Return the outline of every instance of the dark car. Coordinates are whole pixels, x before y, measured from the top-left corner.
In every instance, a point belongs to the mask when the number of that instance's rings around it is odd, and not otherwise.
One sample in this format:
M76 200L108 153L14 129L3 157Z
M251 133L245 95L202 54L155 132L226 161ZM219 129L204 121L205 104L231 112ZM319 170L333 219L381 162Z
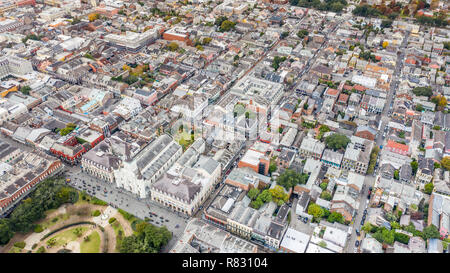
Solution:
M362 225L360 226L363 226L365 221L366 220L362 219L360 224Z
M355 242L355 247L358 247L360 243L358 240L356 241Z
M355 229L356 234L359 236L360 236L360 231L357 229Z
M367 215L367 209L365 209L363 215Z
M303 222L306 224L308 222L308 218L304 217L306 218L303 218Z

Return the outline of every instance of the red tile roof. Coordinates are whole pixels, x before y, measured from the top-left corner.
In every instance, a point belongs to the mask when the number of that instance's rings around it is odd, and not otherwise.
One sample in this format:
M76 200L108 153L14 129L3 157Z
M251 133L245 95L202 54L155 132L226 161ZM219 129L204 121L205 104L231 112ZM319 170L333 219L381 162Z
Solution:
M411 58L409 58L405 60L405 63L412 64L416 64L416 60Z
M410 151L409 150L409 146L404 144L398 143L394 141L390 140L388 140L387 147L393 149L400 150L406 152Z
M339 92L337 89L329 88L328 89L326 92L327 95L333 96L337 96L337 95Z
M349 96L347 94L341 93L338 100L340 102L346 103L348 100Z

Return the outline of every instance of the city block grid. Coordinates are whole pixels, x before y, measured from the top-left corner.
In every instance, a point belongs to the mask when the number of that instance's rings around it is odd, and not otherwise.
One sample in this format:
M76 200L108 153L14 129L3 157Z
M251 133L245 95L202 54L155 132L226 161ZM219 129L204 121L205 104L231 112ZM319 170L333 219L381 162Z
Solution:
M450 207L450 54L449 2L440 0L324 0L208 0L0 0L0 252L33 252L258 253L441 253L449 251Z

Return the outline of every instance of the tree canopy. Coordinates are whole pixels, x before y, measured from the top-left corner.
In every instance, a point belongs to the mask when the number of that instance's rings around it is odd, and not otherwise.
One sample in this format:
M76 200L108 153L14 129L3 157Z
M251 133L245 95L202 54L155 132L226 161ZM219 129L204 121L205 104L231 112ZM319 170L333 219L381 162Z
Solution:
M314 218L316 219L320 219L324 214L324 210L318 205L314 203L311 203L308 207L308 214L313 215Z
M337 150L342 148L346 148L350 140L347 136L340 134L336 134L333 134L325 138L325 142L328 148L330 148L334 150Z
M168 44L167 47L170 51L176 51L179 47L179 46L176 42L172 42Z
M1 219L0 222L0 244L6 244L11 239L15 232L27 233L28 232L33 231L36 226L34 223L39 220L45 217L45 211L49 209L54 209L65 203L75 203L78 199L78 193L72 188L65 186L65 183L63 179L47 179L37 186L35 191L31 193L29 197L23 200L11 214L9 218Z
M295 172L294 170L288 169L287 168L277 179L277 184L284 187L287 191L288 190L298 184L306 184L307 181L309 177L309 175L301 173Z
M226 20L222 22L219 29L220 32L225 32L229 31L234 28L236 23L233 22L229 20Z
M22 86L20 89L21 92L26 95L29 95L29 91L31 91L31 88L28 86Z
M327 221L331 223L338 222L342 224L344 224L345 220L342 214L338 212L331 212L327 219Z
M297 36L302 39L309 35L309 32L305 29L301 29L303 30L299 30L297 33Z
M425 193L430 194L433 192L434 187L433 183L427 183L426 185L425 183L424 189Z
M249 190L247 194L247 195L251 200L255 200L256 198L259 194L259 190L257 188L253 188Z
M120 246L120 253L158 253L164 245L166 245L172 237L171 233L165 226L161 227L157 227L152 225L145 222L141 222L136 227L136 233L130 236L124 238Z
M448 170L450 170L450 156L445 156L441 161L441 166L447 169Z
M417 96L424 96L431 97L433 93L431 87L416 87L411 91Z
M440 234L437 228L437 227L432 224L433 225L428 226L423 229L423 234L426 240L427 239L436 238L440 238Z

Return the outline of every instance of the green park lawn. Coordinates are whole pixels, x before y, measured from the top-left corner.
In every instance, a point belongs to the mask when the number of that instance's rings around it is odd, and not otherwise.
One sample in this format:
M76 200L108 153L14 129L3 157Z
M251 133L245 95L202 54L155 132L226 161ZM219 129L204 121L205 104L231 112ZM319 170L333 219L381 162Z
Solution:
M54 217L50 219L45 220L41 225L44 230L53 226L59 222L65 220L69 219L70 217L71 216L67 213L60 215Z
M18 247L14 246L9 250L9 253L21 253L22 251L23 250Z
M100 251L100 236L97 231L93 231L89 236L90 238L91 239L87 242L83 240L80 246L80 252L83 253L99 253Z
M115 233L116 239L116 249L118 250L122 241L125 236L124 230L120 223L116 220L115 222L111 224L112 227ZM119 236L119 231L122 234L120 235Z
M64 231L48 240L50 240L54 238L56 241L55 246L61 246L69 242L77 240L79 238L83 237L83 235L90 229L87 227L77 227ZM81 237L77 237L77 236L74 231L77 229L81 229Z

